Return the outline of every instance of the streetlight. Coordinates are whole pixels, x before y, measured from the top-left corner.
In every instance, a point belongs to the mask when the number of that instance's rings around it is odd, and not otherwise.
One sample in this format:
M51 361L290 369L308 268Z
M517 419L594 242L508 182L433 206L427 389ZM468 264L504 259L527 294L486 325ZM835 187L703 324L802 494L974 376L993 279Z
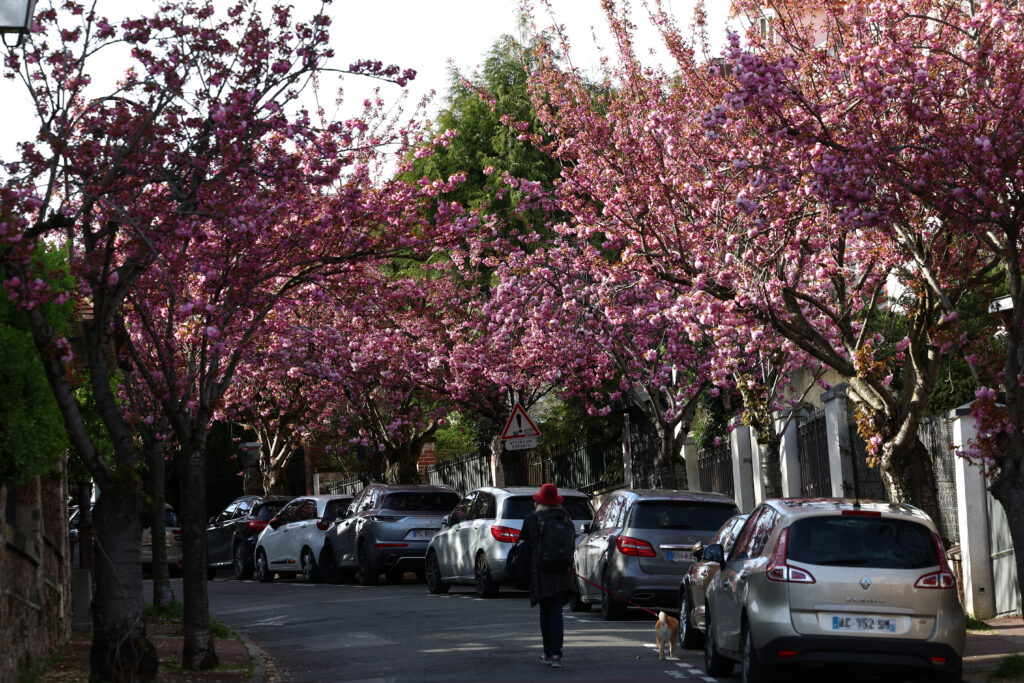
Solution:
M0 0L0 34L3 38L4 45L8 47L16 47L20 45L24 37L29 31L31 27L33 13L36 0ZM7 42L7 34L15 34L16 38L13 45Z

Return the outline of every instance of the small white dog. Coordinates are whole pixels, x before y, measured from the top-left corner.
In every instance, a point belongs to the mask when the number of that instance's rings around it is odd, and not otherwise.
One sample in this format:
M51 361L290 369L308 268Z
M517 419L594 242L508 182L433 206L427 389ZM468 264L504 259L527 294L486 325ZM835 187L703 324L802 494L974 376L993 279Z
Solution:
M660 660L665 659L665 646L667 643L670 655L674 658L676 657L674 650L676 642L679 636L679 620L667 615L664 611L660 611L658 617L655 627L655 637Z

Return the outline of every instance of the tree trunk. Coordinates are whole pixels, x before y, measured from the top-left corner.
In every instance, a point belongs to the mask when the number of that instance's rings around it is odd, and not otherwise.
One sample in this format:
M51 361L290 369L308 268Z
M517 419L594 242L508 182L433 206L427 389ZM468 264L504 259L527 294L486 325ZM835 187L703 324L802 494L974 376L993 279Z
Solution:
M781 444L781 439L777 437L764 437L758 434L758 446L760 455L761 475L765 490L766 498L782 498L781 456L780 452Z
M91 507L92 484L87 481L80 481L76 486L76 499L79 506L78 539L80 561L79 568L88 570L94 574L93 557L94 536L93 529L93 511Z
M209 621L207 581L207 559L205 529L206 509L206 480L205 431L198 429L185 461L181 487L183 504L181 514L183 549L184 645L182 659L184 669L205 670L215 667L218 663Z
M681 480L676 475L676 464L679 459L678 444L673 428L660 419L653 423L659 442L659 448L655 463L655 470L662 488L674 489L678 488L687 489L687 479L684 467Z
M90 681L150 681L155 679L159 664L156 651L146 636L141 567L141 490L131 476L121 478L118 482L125 490L114 488L100 491L94 513L96 550L94 561L96 590L93 601L93 639L90 654Z
M883 483L892 502L909 503L923 510L937 525L941 518L939 512L937 490L931 456L924 444L916 436L911 443L901 443L897 441L888 441L881 447L881 471Z
M161 440L152 440L146 444L146 454L150 483L153 491L152 500L152 525L151 529L152 553L153 607L159 611L165 609L174 599L174 594L169 582L169 573L167 561L166 527L164 510L166 502L166 491L165 442Z

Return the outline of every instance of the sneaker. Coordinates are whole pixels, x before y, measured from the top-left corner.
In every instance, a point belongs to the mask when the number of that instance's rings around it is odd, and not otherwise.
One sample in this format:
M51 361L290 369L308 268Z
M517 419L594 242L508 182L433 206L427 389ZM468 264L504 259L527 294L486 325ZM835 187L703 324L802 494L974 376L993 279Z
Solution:
M554 668L560 668L564 666L564 664L561 656L557 655L552 655L549 659L550 664L549 665Z
M540 654L540 663L551 666L553 662L553 658L548 656L545 654Z

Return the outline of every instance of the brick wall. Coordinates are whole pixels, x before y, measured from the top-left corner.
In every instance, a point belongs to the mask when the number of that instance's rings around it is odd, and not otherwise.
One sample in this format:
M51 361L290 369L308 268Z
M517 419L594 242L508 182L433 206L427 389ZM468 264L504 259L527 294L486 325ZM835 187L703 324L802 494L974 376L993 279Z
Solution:
M0 656L0 681L18 680L30 672L68 640L71 628L70 562L69 558L67 492L65 479L58 477L39 477L27 484L14 488L0 487Z

